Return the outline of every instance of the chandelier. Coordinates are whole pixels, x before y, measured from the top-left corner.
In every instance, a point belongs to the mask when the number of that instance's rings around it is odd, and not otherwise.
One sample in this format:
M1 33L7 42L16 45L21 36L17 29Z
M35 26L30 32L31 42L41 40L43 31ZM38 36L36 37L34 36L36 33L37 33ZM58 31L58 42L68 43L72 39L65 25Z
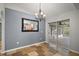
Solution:
M37 13L35 13L35 18L41 21L42 20L44 20L46 16L44 12L42 11L41 6L41 2L39 5L39 12Z

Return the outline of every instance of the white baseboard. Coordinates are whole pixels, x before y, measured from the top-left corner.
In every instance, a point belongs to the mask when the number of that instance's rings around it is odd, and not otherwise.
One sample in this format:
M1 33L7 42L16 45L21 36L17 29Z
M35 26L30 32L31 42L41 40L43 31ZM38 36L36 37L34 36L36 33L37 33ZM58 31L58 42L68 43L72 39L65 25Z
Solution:
M44 42L40 42L29 45L16 48L8 50L1 52L2 53L10 52L15 51L18 49L20 49L28 47L35 45L38 45L47 41L42 41Z
M79 51L71 50L71 49L69 50L75 53L79 54Z

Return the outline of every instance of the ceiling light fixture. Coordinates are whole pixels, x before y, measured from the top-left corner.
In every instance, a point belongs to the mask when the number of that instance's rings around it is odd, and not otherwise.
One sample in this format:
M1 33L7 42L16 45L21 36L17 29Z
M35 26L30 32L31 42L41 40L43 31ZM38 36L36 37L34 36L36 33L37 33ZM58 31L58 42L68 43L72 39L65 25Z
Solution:
M45 13L42 11L41 6L41 2L39 5L39 12L37 13L35 13L35 18L41 21L42 19L43 21L46 17Z

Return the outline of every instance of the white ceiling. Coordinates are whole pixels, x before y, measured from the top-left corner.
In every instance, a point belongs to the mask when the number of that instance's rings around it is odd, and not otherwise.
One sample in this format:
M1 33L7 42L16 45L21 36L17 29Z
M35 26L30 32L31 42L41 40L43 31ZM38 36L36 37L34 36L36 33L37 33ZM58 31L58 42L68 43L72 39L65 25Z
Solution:
M51 18L51 17L59 15L63 13L64 13L75 10L75 9L79 9L79 4L77 3L78 4L68 3L44 3L40 4L43 5L41 7L43 12L44 10L44 14L45 13L47 18ZM14 8L18 10L19 9L20 9L29 13L33 15L34 15L34 13L38 12L39 8L39 4L37 3L9 3L4 5L9 8Z

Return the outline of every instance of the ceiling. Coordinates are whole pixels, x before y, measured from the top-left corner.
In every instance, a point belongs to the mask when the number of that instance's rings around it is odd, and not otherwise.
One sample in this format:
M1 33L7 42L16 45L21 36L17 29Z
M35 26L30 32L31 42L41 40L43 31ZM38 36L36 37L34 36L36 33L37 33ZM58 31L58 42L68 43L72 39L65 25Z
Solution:
M64 13L75 10L75 9L79 9L79 4L77 3L44 3L40 4L43 5L41 7L43 12L45 13L47 18L50 18L61 14ZM8 8L11 8L20 9L29 13L33 15L37 12L38 12L39 8L39 4L37 3L8 3L4 5Z

